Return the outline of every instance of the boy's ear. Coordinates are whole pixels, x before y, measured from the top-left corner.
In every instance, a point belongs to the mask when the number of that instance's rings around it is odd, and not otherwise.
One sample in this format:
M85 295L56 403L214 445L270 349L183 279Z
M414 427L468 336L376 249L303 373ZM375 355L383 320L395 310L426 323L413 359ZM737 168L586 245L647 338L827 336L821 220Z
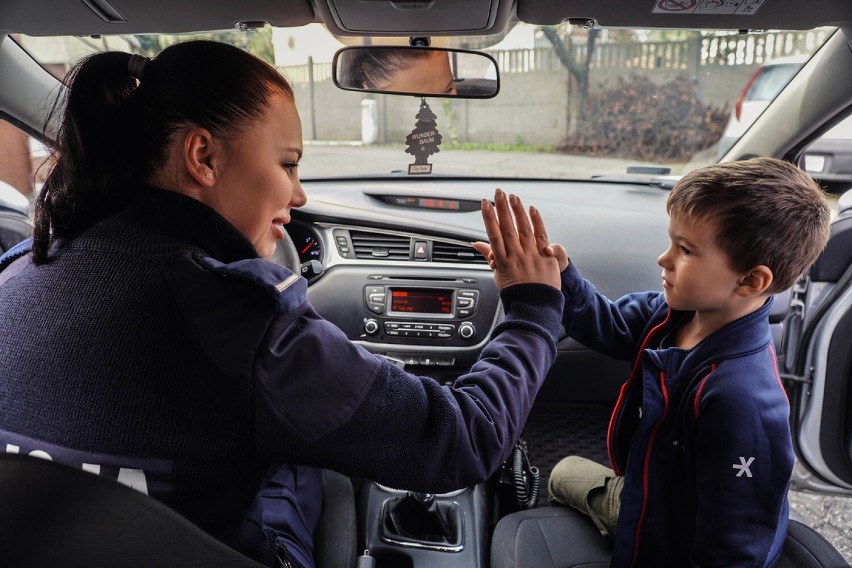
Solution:
M763 294L771 285L774 279L774 276L770 268L764 265L758 265L740 277L736 291L737 294L744 297Z
M215 167L218 161L218 152L219 146L216 140L208 130L203 128L194 128L187 132L183 142L182 158L189 176L198 184L203 187L213 187L216 183L216 171Z

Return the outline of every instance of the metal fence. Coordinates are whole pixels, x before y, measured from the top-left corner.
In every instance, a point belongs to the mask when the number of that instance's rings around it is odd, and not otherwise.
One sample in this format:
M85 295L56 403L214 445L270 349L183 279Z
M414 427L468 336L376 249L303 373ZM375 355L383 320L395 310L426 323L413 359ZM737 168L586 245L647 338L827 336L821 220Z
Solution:
M753 34L710 35L673 42L596 42L590 62L590 69L688 69L703 66L726 66L759 64L779 57L812 53L817 46L823 44L831 29L795 32L772 32ZM496 58L501 73L525 73L535 71L553 71L563 67L556 53L550 46L531 49L488 51ZM587 46L584 40L571 45L571 54L575 62L585 61Z
M297 84L330 81L332 77L332 62L314 63L310 57L307 64L278 67L279 72L283 75L292 83Z
M823 44L831 29L808 31L713 35L702 36L680 41L640 42L597 42L589 65L593 69L695 69L702 66L730 66L759 64L780 57L811 53L817 46ZM549 47L506 50L487 50L496 60L501 73L522 73L555 71L564 68L553 48ZM309 63L304 65L281 67L280 71L293 83L304 83L330 80L332 74L331 63ZM576 62L585 61L587 47L585 40L575 41L571 48L571 54Z

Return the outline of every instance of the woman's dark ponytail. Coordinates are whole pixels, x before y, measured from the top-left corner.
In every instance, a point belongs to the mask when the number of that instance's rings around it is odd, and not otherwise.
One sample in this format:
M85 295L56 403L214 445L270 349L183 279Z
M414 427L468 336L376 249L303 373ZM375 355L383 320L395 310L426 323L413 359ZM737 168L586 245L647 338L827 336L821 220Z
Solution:
M276 93L292 97L292 89L280 73L258 58L233 46L216 42L196 40L171 45L153 59L120 52L109 52L93 55L74 67L69 76L69 89L54 106L50 117L61 116L54 152L55 163L36 202L33 259L37 264L47 261L52 239L72 237L115 210L132 197L134 188L149 182L152 174L164 165L180 130L197 127L205 128L215 136L228 137L263 119L269 108L271 96Z
M33 260L37 263L46 262L52 238L70 237L111 210L121 201L121 184L127 182L128 152L132 151L132 133L123 131L124 123L123 110L138 84L128 70L129 53L107 52L90 56L79 63L70 72L66 81L69 86L56 102L50 116L62 115L54 147L54 162L35 204L35 219Z

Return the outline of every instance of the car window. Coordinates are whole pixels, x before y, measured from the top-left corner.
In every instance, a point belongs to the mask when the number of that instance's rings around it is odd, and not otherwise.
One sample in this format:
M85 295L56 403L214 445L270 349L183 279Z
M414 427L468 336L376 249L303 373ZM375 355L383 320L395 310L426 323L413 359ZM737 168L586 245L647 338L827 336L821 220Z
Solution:
M43 183L46 172L45 162L48 157L49 150L45 145L8 121L0 120L0 181L30 199L37 193Z

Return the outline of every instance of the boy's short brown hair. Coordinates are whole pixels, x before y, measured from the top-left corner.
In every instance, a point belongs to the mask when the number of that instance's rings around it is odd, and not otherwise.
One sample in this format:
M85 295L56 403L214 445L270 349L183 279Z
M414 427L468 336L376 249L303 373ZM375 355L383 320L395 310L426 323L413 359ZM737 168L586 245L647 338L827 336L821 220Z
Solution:
M768 292L775 293L790 288L815 260L826 244L829 234L830 210L824 194L818 184L802 170L787 162L772 158L755 158L750 160L722 163L694 170L680 179L667 200L667 210L670 215L685 220L712 222L716 230L716 242L727 255L731 268L737 272L746 272L760 264L769 267L774 277Z

